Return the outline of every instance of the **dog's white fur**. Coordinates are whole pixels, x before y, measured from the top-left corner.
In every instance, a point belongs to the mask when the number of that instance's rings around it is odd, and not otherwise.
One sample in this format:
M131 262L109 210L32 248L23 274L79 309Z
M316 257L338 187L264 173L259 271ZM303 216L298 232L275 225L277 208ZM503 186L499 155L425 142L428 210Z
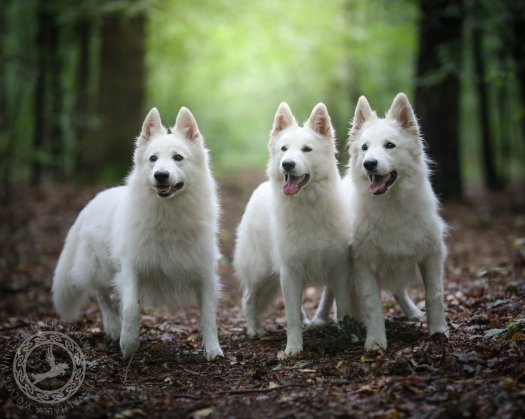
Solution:
M424 284L428 327L431 334L447 331L443 299L443 268L446 252L444 241L446 225L439 215L439 204L430 184L428 164L417 120L406 96L401 92L395 98L385 118L378 118L364 96L359 99L349 137L350 164L348 173L343 181L348 193L352 193L352 232L353 276L360 296L367 333L365 349L386 348L387 344L380 291L384 287L392 292L408 317L420 318L422 314L407 296L406 285L420 273ZM385 185L385 178L377 177L381 181L372 182L370 174L385 176L394 172L398 175L391 186ZM374 160L377 166L371 171L364 167L366 163L369 167Z
M318 103L304 127L299 127L288 105L282 102L277 110L269 142L270 157L267 169L268 181L260 185L251 196L238 229L234 260L235 269L243 290L243 305L247 320L248 332L252 336L264 332L260 326L260 317L278 292L280 283L284 298L287 323L287 344L283 356L296 356L303 348L301 310L303 289L309 284L325 283L335 290L339 319L348 313L348 299L342 297L348 295L348 250L350 227L348 220L348 206L341 188L341 181L337 168L334 133L326 107ZM287 185L290 173L296 176L309 174L309 181L299 191L297 185ZM288 161L296 165L288 172L285 167Z
M157 109L153 108L146 117L134 153L134 165L125 185L102 191L82 210L68 234L56 268L53 280L53 299L57 311L66 321L77 318L88 295L94 295L99 303L106 333L113 339L119 339L123 357L127 358L134 354L139 346L140 300L147 306L165 305L174 306L188 301L188 297L196 297L201 313L201 327L206 358L211 359L223 355L218 340L216 322L216 302L220 286L217 274L217 262L220 255L217 240L219 209L216 187L209 168L208 152L193 116L187 108L181 108L171 133L163 126Z

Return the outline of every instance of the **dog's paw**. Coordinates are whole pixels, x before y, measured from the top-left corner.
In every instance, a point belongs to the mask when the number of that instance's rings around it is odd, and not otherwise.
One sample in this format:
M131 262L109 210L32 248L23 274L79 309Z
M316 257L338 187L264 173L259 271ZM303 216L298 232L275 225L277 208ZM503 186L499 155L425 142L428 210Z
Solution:
M437 326L431 327L429 329L429 334L431 335L442 334L448 338L450 335L449 329L448 328L446 324L444 325Z
M224 357L223 351L222 350L220 346L215 346L217 347L205 348L204 347L204 352L205 356L208 361L212 360L218 357Z
M120 339L120 346L123 358L126 359L130 358L130 357L136 353L140 345L140 342L138 336L136 337L127 337L123 335L122 335Z
M283 360L296 357L301 353L303 349L302 346L287 346L285 350L286 351L280 351L277 355L278 360Z
M104 326L104 330L106 335L113 341L119 341L120 337L121 328L120 325L115 323L116 324L108 324Z
M413 321L420 321L420 322L425 320L425 314L423 311L419 310L415 310L411 312L406 314L408 320Z
M250 338L253 338L263 336L267 334L267 332L264 328L260 327L256 328L250 328L250 326L247 330L247 333Z
M315 317L306 325L306 330L314 330L326 327L327 326L332 323L330 319L331 318L327 318Z
M365 351L381 349L386 350L387 348L387 343L386 336L367 336L364 347Z

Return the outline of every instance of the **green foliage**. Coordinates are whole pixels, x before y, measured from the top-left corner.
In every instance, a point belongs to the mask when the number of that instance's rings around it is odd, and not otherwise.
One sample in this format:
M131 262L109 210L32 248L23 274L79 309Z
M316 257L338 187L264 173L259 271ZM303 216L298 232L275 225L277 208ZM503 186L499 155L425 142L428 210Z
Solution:
M145 12L148 18L146 48L148 96L143 112L155 105L159 108L166 124L173 124L178 110L183 104L194 112L211 151L215 170L218 175L247 168L263 168L267 158L267 141L274 114L281 100L289 103L299 121L305 121L315 104L322 101L327 105L338 135L342 166L346 164L344 149L348 127L358 95L365 94L380 113L386 109L395 93L401 90L411 93L417 28L416 6L412 1L391 2L383 0L308 0L249 2L210 1L110 0L81 0L73 3L63 0L42 3L38 0L9 1L5 19L8 25L2 51L6 70L2 80L7 99L9 128L15 141L13 153L10 157L14 179L29 178L33 161L60 167L63 173L73 173L79 152L80 136L97 127L101 116L89 110L87 114L77 115L79 59L79 46L76 32L81 22L90 22L93 29L91 41L88 99L95 104L97 95L100 42L99 26L104 17L118 11L124 18ZM60 31L61 92L59 117L62 138L58 139L63 156L50 151L58 148L48 145L33 155L30 151L33 143L35 82L37 75L35 68L36 11L43 5L56 20ZM128 121L139 129L141 121ZM7 142L2 134L2 150Z
M362 94L369 96L380 110L384 110L395 93L400 90L410 91L415 40L415 8L407 1L400 6L381 1L325 1L319 0L246 2L209 1L197 2L186 0L174 2L154 2L150 10L148 48L149 94L148 107L158 106L166 123L173 123L178 107L187 105L194 113L211 149L215 168L220 174L245 168L262 167L267 159L267 139L278 103L288 101L298 121L305 120L317 102L326 102L341 143L345 143L349 120L352 116L357 97Z
M413 101L419 25L419 2L411 0L303 0L251 2L170 0L55 0L6 0L0 15L5 25L0 42L0 95L4 96L3 109L5 124L0 120L0 153L0 173L4 176L4 166L9 165L12 179L30 179L34 161L69 174L76 172L82 143L91 144L90 132L96 132L103 116L96 111L100 80L101 22L115 12L125 20L144 13L147 18L146 60L147 68L147 99L142 114L154 105L159 108L165 124L173 124L180 105L189 107L195 115L210 148L215 172L220 175L248 168L262 169L267 159L268 136L277 106L282 101L288 101L298 121L305 121L317 102L327 104L339 141L341 168L346 165L345 141L358 96L365 94L380 115L386 110L397 92L404 90ZM486 81L490 88L491 117L498 167L508 178L523 174L522 157L525 153L525 144L522 140L525 111L519 95L518 65L509 56L509 41L512 37L513 9L497 2L465 0L464 7L453 6L449 13L465 13L466 36L463 42L461 144L463 169L467 179L481 178L478 101L473 79L470 30L478 26L483 29L487 68ZM46 93L46 120L58 118L61 138L47 138L40 150L34 150L35 106L37 71L37 14L40 7L50 14L59 28L58 56L60 75L59 92ZM90 27L88 75L84 100L88 103L79 115L79 27L86 22ZM444 46L440 53L442 65L423 82L436 83L449 72L457 72L450 57L461 49ZM112 182L125 176L120 166L99 170ZM115 121L135 125L138 132L142 121ZM94 177L93 173L81 173L82 178Z
M524 323L522 319L519 319L509 323L502 328L498 328L490 329L485 331L485 337L495 339L502 337L511 338L514 334L518 333L522 333L524 330Z
M33 94L35 75L32 69L35 64L34 54L29 53L20 47L24 45L31 45L35 35L34 22L34 11L36 7L36 0L20 2L21 3L11 2L4 6L3 16L5 20L7 36L3 37L1 46L3 60L2 67L3 77L0 81L1 85L0 94L5 93L5 117L8 124L6 132L0 133L0 151L9 155L4 164L10 164L11 167L18 166L22 155L31 149L32 121ZM8 143L11 138L17 138L16 142ZM21 175L28 175L28 169Z
M481 147L480 136L479 104L475 84L475 78L472 62L472 29L479 29L483 35L483 49L486 72L483 77L489 91L491 109L489 122L495 156L494 157L498 173L506 179L514 178L525 175L523 160L525 153L525 144L523 140L523 129L525 116L519 95L520 83L525 83L525 80L519 80L516 73L517 67L524 64L511 59L512 52L513 30L517 23L513 14L516 8L524 7L522 2L515 2L511 8L506 2L495 2L488 0L465 0L465 39L463 43L462 94L462 122L461 131L462 167L467 180L481 180L484 168L480 164ZM522 43L521 39L516 41Z

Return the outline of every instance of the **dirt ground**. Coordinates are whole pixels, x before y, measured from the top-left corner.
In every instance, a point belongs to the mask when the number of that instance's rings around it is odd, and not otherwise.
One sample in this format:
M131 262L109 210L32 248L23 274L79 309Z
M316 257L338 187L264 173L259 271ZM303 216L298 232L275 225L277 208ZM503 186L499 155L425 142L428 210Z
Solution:
M73 417L229 417L236 418L327 417L444 418L455 417L490 418L525 417L525 190L523 182L498 195L488 195L469 187L467 204L446 205L442 214L451 227L445 282L447 315L451 330L450 337L427 337L425 323L406 322L388 294L384 299L389 346L388 351L364 352L362 335L359 342L352 343L346 330L339 331L335 325L319 331L305 331L305 352L295 360L279 361L276 354L286 346L283 302L278 300L264 322L270 333L262 338L252 340L246 335L244 319L240 307L240 293L232 273L231 262L235 230L250 192L263 177L262 173L245 173L220 183L224 214L220 239L225 259L220 266L225 290L218 314L221 342L226 358L206 362L200 347L199 314L195 308L172 310L163 309L145 312L141 324L141 344L139 352L128 362L121 359L118 345L105 338L97 306L91 302L80 321L72 324L59 323L49 298L52 273L66 233L79 211L98 189L60 185L29 186L18 185L9 191L9 202L2 201L0 215L0 417L36 417L43 414ZM12 365L19 345L40 330L60 331L76 340L88 363L83 385L75 396L55 409L29 400L14 383ZM319 290L309 289L305 297L306 310L312 315L318 302ZM35 353L30 373L44 370L45 354ZM422 287L416 287L411 294L420 305L423 299ZM61 386L60 378L51 378L46 385L52 390ZM54 356L58 359L65 356L58 351Z

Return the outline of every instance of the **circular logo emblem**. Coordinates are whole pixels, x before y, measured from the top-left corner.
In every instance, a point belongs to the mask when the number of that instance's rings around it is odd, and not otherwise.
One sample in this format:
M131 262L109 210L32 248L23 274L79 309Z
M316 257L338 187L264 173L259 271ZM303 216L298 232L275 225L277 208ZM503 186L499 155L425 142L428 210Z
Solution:
M47 404L55 404L63 402L75 394L81 386L84 380L86 372L86 363L84 355L77 343L69 337L61 333L53 331L45 331L31 336L24 341L18 348L15 354L13 362L13 372L14 378L20 389L27 397L37 402Z

